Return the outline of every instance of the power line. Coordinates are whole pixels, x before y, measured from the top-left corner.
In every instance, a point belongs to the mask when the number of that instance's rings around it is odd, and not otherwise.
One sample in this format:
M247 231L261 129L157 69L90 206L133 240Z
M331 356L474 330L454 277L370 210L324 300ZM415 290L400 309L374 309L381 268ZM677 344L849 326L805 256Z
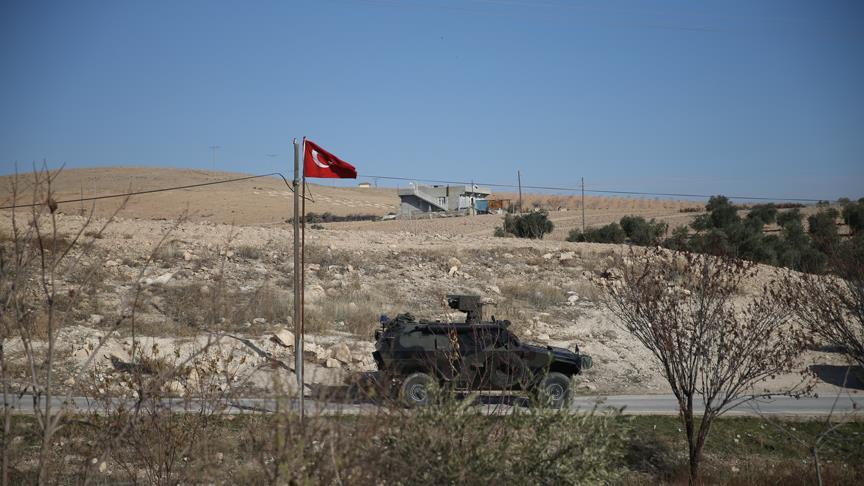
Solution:
M264 174L193 184L106 195L83 198L56 201L57 204L72 203L133 196L216 185L268 177L278 176L293 193L293 189L285 176L279 172ZM679 193L670 193L591 189L586 189L584 183L579 187L566 187L522 185L523 189L545 190L578 193L582 191L594 194L627 195L674 197L708 199L714 195ZM414 178L390 176L359 174L359 178L390 180L397 181L416 181L437 184L474 184L507 189L518 189L519 185L509 184ZM726 196L731 199L748 200L783 201L804 202L820 202L822 199L798 198L785 198L761 196ZM44 204L44 202L27 204L6 206L0 207L0 210L34 207Z
M148 194L201 187L229 183L266 177L279 176L290 190L294 191L284 175L278 172L263 174L243 177L202 183L138 191L125 193L97 196L59 201L56 201L57 204L81 202L123 197L127 197L137 195ZM35 203L0 207L0 210L32 207L44 205L44 201L39 203Z
M674 197L708 199L714 195L679 193L669 193L613 190L589 189L585 188L583 192L597 194L630 195ZM470 184L470 182L462 181L428 179L359 174L358 177L384 179L402 181L415 181L442 184ZM726 196L731 199L752 200L781 201L808 202L819 202L823 199L817 199L790 197L744 196ZM578 192L582 190L582 187L565 187L521 185L522 188L542 190L547 190L569 192ZM478 182L473 183L491 187L514 189L519 187L513 184L503 184Z

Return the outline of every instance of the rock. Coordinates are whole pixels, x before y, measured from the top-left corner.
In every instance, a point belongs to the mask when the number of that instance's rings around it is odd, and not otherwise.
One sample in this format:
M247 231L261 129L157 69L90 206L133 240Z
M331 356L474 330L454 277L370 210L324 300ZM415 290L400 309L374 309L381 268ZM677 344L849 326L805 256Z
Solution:
M452 276L453 275L459 272L462 266L462 262L458 258L452 257L448 261L449 270L448 274Z
M104 321L104 317L102 315L96 314L91 314L89 318L88 323L95 326L100 324Z
M564 261L571 260L574 258L575 254L574 252L562 252L559 256L559 261Z
M311 263L306 265L307 269L311 272L318 272L320 269L320 265L318 264Z
M304 353L310 353L314 355L316 359L320 361L326 359L330 357L329 350L328 350L317 344L309 342L305 342L303 349Z
M270 340L283 347L294 347L295 337L294 333L286 329L279 329L271 336Z
M74 386L76 383L74 377L69 377L64 383L65 385L70 386Z
M578 387L589 391L596 391L597 387L593 383L583 382L584 383L580 383Z
M234 256L235 254L236 253L232 250L228 250L225 254L227 258L230 258Z
M312 285L306 290L305 297L306 302L312 303L322 299L326 296L326 290L320 285L316 284Z
M254 324L258 324L260 325L268 323L266 318L257 317L252 320L253 325Z
M347 265L346 269L348 273L353 273L354 269L352 265L348 264L350 265Z
M537 340L547 342L550 340L550 336L548 334L544 333L541 333L536 336L536 338Z
M187 250L183 252L183 257L186 262L191 261L193 258L193 254Z
M501 293L500 288L496 285L491 285L487 287L489 291L500 295Z
M164 285L174 277L174 273L169 272L157 277L149 278L144 278L142 282L146 285Z
M205 285L204 285L199 288L199 292L200 292L202 296L208 296L211 294L211 290L209 286Z
M325 362L325 367L328 368L337 368L341 367L341 362L338 360L334 358L327 358Z
M579 300L579 296L577 294L573 294L568 296L567 300L570 305L574 304Z
M181 395L185 393L185 388L183 384L177 380L171 380L165 384L166 390L172 395Z
M350 363L352 359L351 351L349 347L346 343L342 342L337 344L330 348L330 355L334 358L343 363Z
M548 260L552 258L553 256L553 254L551 253L547 253L543 255L542 258Z
M115 267L119 265L119 263L115 260L108 260L104 262L104 266L109 267Z

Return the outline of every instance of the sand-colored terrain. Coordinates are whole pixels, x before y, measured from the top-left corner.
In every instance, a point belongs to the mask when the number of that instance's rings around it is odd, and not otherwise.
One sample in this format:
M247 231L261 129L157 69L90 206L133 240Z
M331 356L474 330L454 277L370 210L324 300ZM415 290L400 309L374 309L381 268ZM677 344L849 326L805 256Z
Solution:
M668 390L650 353L624 331L603 304L595 279L609 271L628 250L626 246L563 242L568 230L581 224L581 211L552 211L557 230L543 241L493 237L492 231L502 218L498 215L435 219L331 223L307 233L307 324L310 335L309 362L310 380L334 384L354 372L374 369L371 353L378 315L409 311L426 318L455 318L443 301L447 293L472 292L495 300L497 317L513 320L513 330L527 340L572 348L575 344L595 357L595 367L582 380L582 390L613 393L661 393ZM137 337L144 336L169 355L187 353L215 332L232 334L221 342L222 352L248 356L242 367L251 393L266 392L273 368L248 343L290 363L292 349L274 343L273 335L288 336L291 322L293 233L284 220L291 212L291 197L281 180L264 179L208 188L134 197L101 234L96 232L117 204L114 200L96 201L95 220L76 251L81 262L58 279L61 291L73 296L59 341L63 381L87 362L89 348L121 317L135 311ZM72 197L83 188L85 196L225 179L238 175L186 170L116 168L66 171L56 179L57 199ZM315 186L308 209L316 212L385 214L397 207L394 190ZM585 210L588 225L605 224L630 213L685 225L694 214L678 212L693 202L597 199ZM60 206L57 217L59 238L71 238L85 223L89 210L73 202ZM103 372L110 371L110 355L128 358L131 332L125 326L114 333L94 365ZM810 352L801 363L835 364L839 358L836 354ZM766 266L745 293L752 293L776 271ZM0 230L5 240L10 235L10 211L0 212ZM7 357L22 353L10 342ZM781 377L782 384L797 380L796 375ZM176 218L188 210L189 220L178 222ZM1 198L9 198L7 177ZM84 292L82 281L93 287Z
M185 215L187 220L239 225L268 225L284 223L293 215L293 193L280 177L263 178L210 186L134 196L128 199L122 212L122 217L157 220L172 219ZM124 199L105 199L94 202L77 202L82 198L212 182L247 176L250 174L215 172L187 169L143 168L110 168L66 169L57 174L53 181L55 200L73 200L59 207L64 214L88 214L94 207L96 216L105 217L113 213ZM367 214L378 216L398 212L399 200L394 188L337 187L310 183L306 208L307 212L323 213L328 212L336 215ZM699 207L698 202L649 199L585 196L585 221L587 226L601 225L616 221L625 215L636 214L669 222L671 227L688 223L695 213L681 213L680 209ZM414 221L331 223L328 228L392 233L402 231L456 235L473 235L490 234L500 223L501 215L490 215L474 218L449 218L429 220L421 217ZM571 229L582 225L581 199L576 196L533 195L525 194L522 201L526 208L537 206L549 210L556 229L548 238L562 241ZM19 178L18 200L22 203L32 203L32 174L21 174ZM11 204L13 176L0 177L0 202L4 206ZM494 196L515 201L515 194L501 193Z

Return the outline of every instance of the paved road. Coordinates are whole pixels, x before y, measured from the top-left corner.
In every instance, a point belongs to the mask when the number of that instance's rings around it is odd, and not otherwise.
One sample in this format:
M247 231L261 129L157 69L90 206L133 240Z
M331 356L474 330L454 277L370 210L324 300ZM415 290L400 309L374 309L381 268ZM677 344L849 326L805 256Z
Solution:
M823 416L832 412L836 414L847 414L864 410L864 396L846 395L798 399L787 397L776 397L772 399L762 399L741 405L730 411L728 415L754 416L758 415ZM574 413L590 411L596 407L598 410L619 409L625 414L638 415L677 415L677 403L673 395L631 395L583 396L575 398L572 409ZM379 412L383 408L372 403L352 403L314 400L307 397L304 404L308 414L369 414ZM264 398L243 398L227 401L230 405L223 413L271 412L277 408L277 400ZM496 396L482 398L478 406L486 413L504 413L515 407L527 406L525 399ZM179 399L164 399L162 405L180 413L193 411L197 412L200 408L198 402ZM34 413L34 403L32 395L10 398L9 402L16 413L29 414ZM68 405L77 412L99 411L100 407L84 397L74 397ZM299 410L299 400L291 399L281 403L282 407L292 407ZM56 410L64 405L64 398L52 398L52 407ZM113 405L132 404L118 400Z

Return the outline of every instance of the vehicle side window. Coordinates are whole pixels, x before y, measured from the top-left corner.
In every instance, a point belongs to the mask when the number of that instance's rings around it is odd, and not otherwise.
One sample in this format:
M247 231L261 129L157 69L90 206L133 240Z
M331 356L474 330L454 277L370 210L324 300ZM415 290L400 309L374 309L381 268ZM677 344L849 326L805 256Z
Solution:
M498 328L488 328L478 332L479 336L479 340L484 348L489 349L498 349L505 348L512 344L511 334L506 330Z

